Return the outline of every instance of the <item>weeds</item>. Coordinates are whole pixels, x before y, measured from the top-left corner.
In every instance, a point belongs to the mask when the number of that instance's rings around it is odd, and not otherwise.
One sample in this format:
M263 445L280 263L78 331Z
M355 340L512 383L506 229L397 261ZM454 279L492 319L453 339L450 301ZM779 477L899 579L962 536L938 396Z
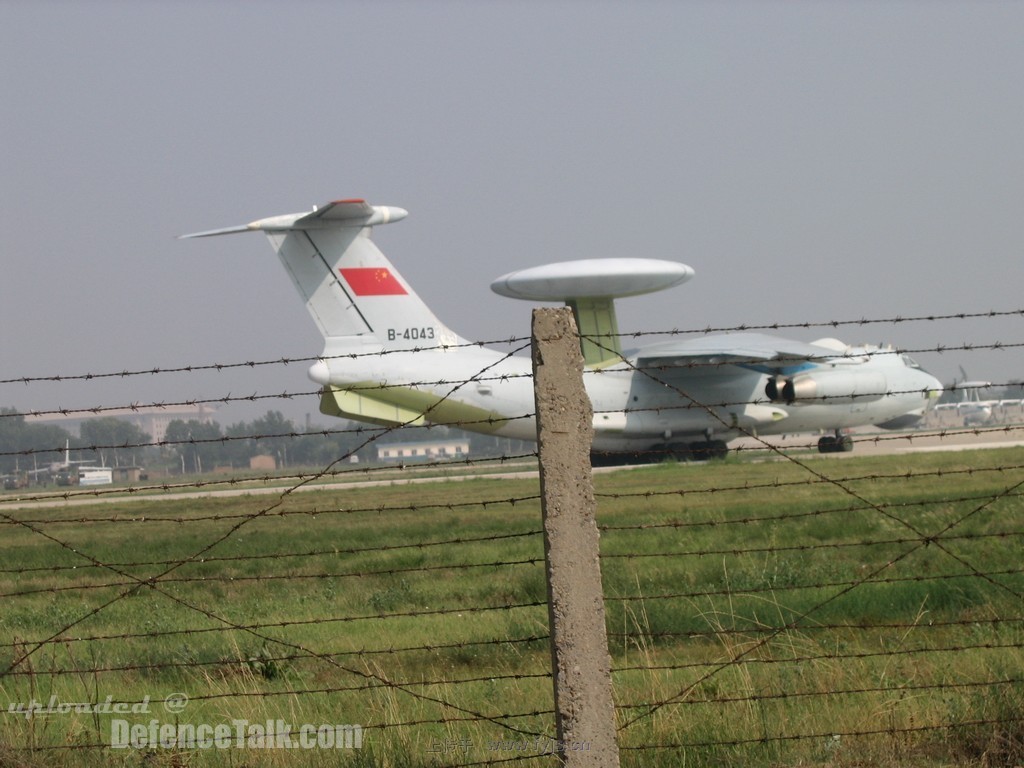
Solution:
M623 766L720 765L922 766L959 764L1005 768L1024 763L1020 669L1024 668L1018 498L998 495L1014 482L1000 466L1017 463L1011 454L989 450L972 457L971 473L954 474L964 459L942 454L908 463L904 479L858 479L897 472L891 461L849 459L824 465L887 515L844 494L836 485L810 485L798 468L728 461L702 468L661 466L601 476L597 480L604 585ZM266 721L364 724L366 737L359 752L302 754L302 763L395 768L497 759L484 745L521 732L553 735L550 666L545 606L505 607L544 600L546 590L541 563L489 565L544 557L532 484L478 480L416 488L353 490L281 499L282 516L253 519L200 563L188 558L224 532L223 515L251 515L263 507L259 499L144 502L132 522L115 521L108 506L33 512L50 534L143 580L166 568L151 563L182 560L172 580L116 600L123 588L101 586L122 579L19 527L5 532L4 614L0 619L0 693L10 701L152 701L151 717L165 718L164 697L177 692L189 696L179 722ZM230 750L109 750L110 716L87 713L5 717L0 735L0 766L231 766L289 766L295 754ZM473 745L463 753L432 751L438 744ZM950 498L970 496L992 502L952 503ZM488 566L446 569L445 563Z

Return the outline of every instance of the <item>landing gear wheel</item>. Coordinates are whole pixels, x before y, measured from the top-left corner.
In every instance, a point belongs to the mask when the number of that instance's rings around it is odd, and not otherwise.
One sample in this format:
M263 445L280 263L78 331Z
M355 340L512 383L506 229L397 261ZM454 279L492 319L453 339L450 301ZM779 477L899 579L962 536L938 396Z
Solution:
M689 444L689 451L693 460L698 461L703 461L715 459L725 459L728 455L728 447L726 442L721 440L707 440L705 441L694 442Z
M853 440L849 435L843 434L838 434L833 436L829 435L821 437L818 442L818 452L823 453L851 452L854 448L854 444Z
M688 455L683 444L668 444L662 443L653 445L643 453L643 460L637 463L657 463L669 461L683 462L687 459Z
M693 458L691 450L688 444L684 443L672 443L667 446L667 449L669 456L678 462L685 462L690 460Z

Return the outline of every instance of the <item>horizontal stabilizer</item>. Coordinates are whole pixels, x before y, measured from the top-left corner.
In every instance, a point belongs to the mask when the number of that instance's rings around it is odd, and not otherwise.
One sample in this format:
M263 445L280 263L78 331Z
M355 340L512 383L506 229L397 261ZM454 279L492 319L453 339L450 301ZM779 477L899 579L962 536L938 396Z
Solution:
M289 225L287 229L310 229L335 226L370 226L395 222L403 219L409 214L405 209L391 206L372 206L360 199L335 201L322 206L302 216ZM263 221L268 223L263 228L272 228L272 223L277 217Z
M177 239L189 239L215 236L252 231L248 225L236 226L182 235Z
M333 201L308 212L275 216L258 220L248 224L199 232L180 236L180 239L199 238L252 231L275 232L283 232L295 230L304 230L371 226L399 221L409 215L405 209L391 206L373 206L360 199Z

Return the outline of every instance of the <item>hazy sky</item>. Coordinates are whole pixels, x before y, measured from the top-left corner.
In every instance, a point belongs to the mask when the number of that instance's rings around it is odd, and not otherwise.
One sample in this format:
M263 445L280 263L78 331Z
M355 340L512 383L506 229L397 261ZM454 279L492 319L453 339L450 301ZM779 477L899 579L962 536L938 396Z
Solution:
M180 233L233 225L346 197L407 208L408 219L376 230L376 241L445 322L470 339L528 335L531 305L491 295L490 280L512 269L577 258L635 256L679 260L695 267L694 281L670 291L619 303L621 330L658 330L1021 309L1024 235L1024 2L53 2L0 0L3 272L0 282L0 378L89 373L317 355L322 342L263 235L195 241L175 240ZM28 409L75 408L314 389L302 365L207 375L167 375L74 384L0 385L0 404ZM891 341L905 348L1024 342L1024 319L982 320L790 331L804 341L831 334L852 342ZM963 366L973 378L1024 378L1024 350L917 355L925 366L947 381ZM294 418L317 409L313 399L223 410L225 422L279 408Z

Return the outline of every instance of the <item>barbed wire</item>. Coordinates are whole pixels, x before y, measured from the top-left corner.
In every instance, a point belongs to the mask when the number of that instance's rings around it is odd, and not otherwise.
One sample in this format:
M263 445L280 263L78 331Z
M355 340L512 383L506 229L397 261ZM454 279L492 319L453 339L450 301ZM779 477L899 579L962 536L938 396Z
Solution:
M367 468L326 469L322 471L267 475L233 476L225 479L201 480L177 483L160 483L108 488L93 488L11 496L0 496L0 504L21 505L30 503L66 502L108 496L114 496L145 501L159 501L168 497L158 495L178 491L207 490L211 488L234 489L242 488L251 493L256 485L269 486L273 492L278 492L292 483L307 485L310 480L336 479L359 474L382 474L431 469L456 469L460 466L507 464L514 461L537 458L535 452L524 454L474 459L450 460L429 465L421 464L414 468L383 465ZM363 480L359 481L334 483L325 487L317 486L317 490L348 490L360 482L379 482ZM445 477L390 479L391 482L408 484L440 480ZM336 466L356 451L350 451L331 464Z
M198 635L231 631L251 632L264 630L351 623L355 622L433 616L448 616L463 613L482 613L492 611L507 611L529 609L547 606L546 601L528 601L496 605L468 605L446 608L427 608L416 610L371 613L351 616L334 616L312 619L302 619L236 624L215 616L220 625L215 627L193 627L181 629L138 632L127 632L103 635L84 635L72 637L53 637L0 643L0 648L16 649L25 646L67 645L87 642ZM313 658L323 660L327 654L317 653L305 648L293 648L308 654ZM24 659L19 657L3 674L10 674ZM143 586L153 588L145 577L139 577L138 581ZM279 638L258 636L258 639L278 642Z
M110 444L82 444L79 440L73 448L62 446L47 448L31 447L18 450L0 451L0 456L31 456L46 453L63 453L67 450L90 451L155 448L225 444L235 442L346 436L384 435L392 432L393 428L368 426L363 424L336 428L320 427L303 431L291 430L280 432L249 432L211 437L190 437L179 439L148 440L133 442L127 441ZM435 431L444 429L446 425L430 424L416 424L403 428L409 431ZM478 419L459 422L464 428L494 423L494 419ZM518 416L508 416L502 420L510 422L534 417L531 413ZM181 419L186 423L190 420Z
M535 566L543 562L542 556L523 559L465 563L450 563L355 571L248 575L238 574L183 576L162 579L163 583L173 584L230 582L235 583L341 579L488 568L492 569L525 565ZM916 543L916 539L887 539L875 541L836 542L807 545L744 547L682 551L610 553L602 554L601 560L690 557L703 557L711 555L725 555L740 556L754 554L794 552L806 553L825 550L881 547ZM763 588L748 589L731 586L717 591L693 593L622 595L605 595L608 601L691 598L722 594L746 594L752 592L831 588L845 585L850 582L826 582L804 584L768 585ZM0 594L0 598L13 598L47 593L74 592L124 587L137 584L131 581L39 587ZM865 583L876 584L956 579L979 573L950 573L873 580ZM983 534L968 534L944 537L944 541L979 541L987 539L1024 536L1024 530ZM984 572L986 576L1010 575L1024 572L1018 568Z
M943 631L951 628L984 627L1024 624L1024 616L993 617L976 617L956 619L931 618L925 624L917 620L909 622L882 621L862 622L841 622L813 621L805 624L781 625L762 622L744 627L717 627L701 630L672 631L668 630L621 632L608 631L608 637L618 640L649 641L688 639L709 639L733 636L756 636L778 634L780 630L791 630L803 634L837 632L875 633L889 630L902 634L911 629L917 631ZM736 664L746 663L759 657L746 656ZM701 666L706 666L719 663L712 661Z
M90 675L108 673L250 664L254 662L273 663L318 659L318 654L296 653L277 656L271 655L228 657L211 660L185 660L67 668L47 667L29 670L19 669L9 672L9 676L35 676ZM1021 641L1010 642L981 641L948 646L926 646L911 648L888 648L876 651L843 651L783 657L747 657L738 663L768 665L799 664L817 661L836 661L937 653L959 653L972 650L1010 650L1024 647ZM920 632L941 631L950 628L1024 623L1024 616L981 620L969 619L943 621L933 620L925 624L900 622L861 624L812 624L795 628L801 632L827 632L836 630L868 632L916 630ZM327 655L338 657L354 657L428 652L432 653L492 646L536 645L550 640L550 635L543 634L516 638L505 638L398 647L372 648L333 652ZM610 638L635 640L641 638L653 640L663 637L693 639L707 639L731 635L744 636L772 631L772 626L743 628L719 628L702 631L639 633L609 633ZM715 663L711 660L673 664L620 665L612 667L612 674L642 671L703 669Z
M448 351L504 345L522 346L529 343L529 337L514 336L506 338L457 344L425 345L407 349L381 350L342 354L295 357L281 357L256 361L196 364L171 367L160 366L95 373L22 376L0 379L0 384L28 384L38 382L88 381L101 379L202 372L207 371L219 372L228 370L308 363L321 361L383 357L392 355L436 351ZM608 335L620 339L635 339L647 336L673 336L760 331L778 331L791 329L836 328L850 326L887 325L954 320L991 319L1010 317L1024 317L1024 309L1015 309L905 316L783 323L748 323L732 326L705 326L700 328L638 331ZM979 347L971 345L941 346L929 352L970 351ZM985 348L996 349L1021 346L1019 344L1005 345L997 342Z
M676 702L677 706L688 706L712 704L744 704L802 698L826 698L861 695L884 692L913 693L931 692L1017 685L1024 682L1024 678L1013 677L1009 678L963 681L945 681L934 683L910 683L894 685L866 686L857 688L837 689L825 692L805 690L788 691L781 693L767 692L749 695L698 697ZM621 702L616 704L616 710L642 709L651 706L652 702Z
M129 441L106 444L77 444L73 450L98 452L108 450L125 450L225 444L236 442L251 442L272 440L318 438L336 435L381 436L394 432L394 428L358 426L334 429L326 428L303 431L261 432L177 439L148 440L133 442ZM942 438L963 434L978 435L1000 433L1008 434L1024 431L1024 424L1008 424L997 426L937 427L933 429L920 429L914 432L888 435L873 434L851 436L854 442L877 444L888 441L912 441L932 437ZM621 413L628 414L660 413L681 410L720 408L741 405L758 405L769 401L757 399L750 401L723 402L710 404L693 402L675 406L665 406L654 408L627 408ZM69 448L58 446L48 448L32 447L14 450L0 451L0 456L27 457L51 453L63 453ZM730 448L733 452L770 451L776 449L764 443L754 445L743 445ZM485 419L459 421L458 426L471 429L476 426L493 425L497 420L490 417ZM519 415L503 416L501 422L534 419L533 412ZM407 426L402 429L435 430L445 425L417 424ZM909 391L882 393L863 393L856 397L873 397L882 395L907 394ZM446 459L445 464L468 463L482 460L466 458L459 459ZM787 445L786 449L817 448L815 442L805 444ZM372 471L379 468L360 469L351 471ZM605 412L596 411L595 416ZM830 398L821 397L822 402Z
M177 401L159 401L109 406L93 406L78 408L59 408L48 410L32 410L22 411L6 410L0 411L0 418L38 418L50 416L72 417L78 415L98 416L105 413L122 412L137 413L137 412L208 405L221 405L240 402L254 402L264 400L289 400L302 397L319 398L323 391L319 389L293 393L286 392L263 394L255 393L248 395L226 395L208 398L194 398ZM401 388L428 387L442 387L466 382L438 380L432 381L366 385L346 390L355 392L384 391ZM504 417L490 421L507 421ZM511 377L495 377L506 379ZM370 427L363 430L370 431Z
M249 562L259 560L276 560L313 557L324 555L336 556L390 552L411 549L420 550L438 547L452 547L536 536L542 534L542 529L476 536L465 536L433 541L421 541L348 548L335 547L294 552L269 553L242 555L209 556L200 561L203 564L237 562ZM153 560L149 561L110 562L100 566L91 564L75 565L65 565L53 564L45 566L22 568L0 568L0 573L22 574L40 571L48 573L58 572L62 570L73 570L79 573L91 568L104 568L108 565L120 568L131 568L169 565L178 562L177 560Z
M623 559L632 560L651 558L701 557L726 555L741 556L754 554L775 553L811 553L827 550L853 549L898 546L915 543L919 540L912 538L893 538L873 540L868 539L849 542L820 542L812 544L800 544L740 547L691 549L685 551L601 553L602 560ZM988 539L1004 539L1024 536L1024 530L987 533L967 533L956 536L945 536L944 541L982 541Z
M850 588L866 585L879 585L938 582L963 579L967 577L982 578L998 586L1009 589L1006 585L993 580L993 577L1023 574L1024 569L1011 568L994 571L981 571L972 568L959 573L919 575L882 578L854 579L795 584L773 583L760 586L738 586L728 585L718 589L713 589L673 593L624 595L605 595L605 602L620 602L670 600L694 600L707 597L752 595L768 593L794 592L808 590L842 589L849 592ZM1010 590L1015 596L1020 593Z
M234 583L315 580L355 578L478 568L493 568L540 564L544 558L535 557L516 560L448 563L344 572L329 572L245 575L241 574L207 575L163 579L164 583L215 583L221 581ZM740 547L659 552L601 553L601 560L694 557L721 555L743 556L755 554L795 552L812 553L816 551L896 546L915 543L915 539L897 538L848 542ZM38 594L121 587L136 583L131 581L41 587L0 594L0 599ZM1024 531L1001 531L990 533L978 533L944 537L945 541L982 541L988 539L1003 539L1024 536ZM246 562L258 559L280 559L307 555L287 553L252 556L232 556L202 560L202 565L218 561ZM647 594L632 596L605 596L609 600L687 598L719 593L702 592L665 595ZM957 578L970 574L959 573L876 580L868 583L887 583ZM43 571L72 570L78 573L86 567L58 566L50 568L5 569L1 572L20 574ZM793 584L778 587L778 589L815 589L837 585L829 582L799 585ZM360 549L361 553L387 551L414 546L414 545ZM1005 575L1021 572L1016 569L988 573L988 575ZM88 565L92 568L126 567L122 564ZM747 591L730 587L722 591L740 595ZM502 538L497 536L476 538L474 543ZM172 561L155 561L144 565L162 565ZM342 554L331 550L325 554Z
M0 525L17 526L26 523L40 526L73 523L174 523L178 524L208 521L235 520L245 521L260 518L280 518L298 516L313 517L332 514L353 515L363 513L381 514L387 512L411 512L441 509L452 511L460 509L486 508L498 506L513 506L527 502L537 501L540 497L536 494L516 497L502 496L496 498L463 502L441 502L393 506L382 505L347 508L319 506L314 507L274 509L262 515L258 512L218 513L202 515L165 515L145 514L134 516L117 513L113 515L86 517L65 517L58 519L50 517L33 518L19 517L0 518ZM351 490L351 486L330 487L325 490ZM283 487L279 485L269 489L274 493L280 493ZM430 482L444 481L445 477L424 479ZM135 496L130 498L144 499L148 498ZM159 501L159 497L154 497L153 501Z
M521 346L529 343L529 337L511 337L506 339L414 347L408 349L368 351L364 352L296 357L283 357L253 361L217 363L191 364L181 366L128 369L96 373L14 377L0 380L0 384L26 384L40 382L87 381L102 379L204 372L221 372L233 369L251 369L270 366L312 363L322 361L355 359L434 351L452 351L460 349L476 349L486 346L510 345Z
M543 562L543 556L524 559L475 563L455 563L345 572L336 572L245 575L237 574L169 577L161 580L164 584L176 584L229 582L234 583L346 579L434 572L467 570L478 568L501 568L519 566L535 566ZM43 587L35 588L0 594L0 598L12 598L49 593L87 591L100 589L119 588L137 584L133 581L127 581Z
M549 641L550 635L538 635L480 640L471 640L411 646L376 648L361 648L357 650L337 651L326 653L295 653L277 656L264 654L234 658L220 658L212 660L186 660L69 668L47 667L39 669L15 669L6 673L11 677L37 676L44 677L93 675L114 672L133 672L210 667L229 665L250 665L254 663L272 663L319 659L322 655L339 658L420 653L440 653L453 650L458 651L477 648L529 645Z
M257 393L238 395L228 394L220 396L169 401L133 402L125 404L19 410L10 408L0 409L0 418L42 418L50 416L73 417L120 413L124 414L235 403L321 397L323 388L297 392ZM648 362L635 368L649 374L655 372L684 372L692 369L717 368L748 364L763 364L762 357L742 357L711 360L699 358L659 365ZM344 391L358 393L385 392L410 388L433 389L465 384L458 380L436 379L354 384L339 386ZM1011 344L944 346L900 351L906 353L995 350L1024 347L1024 342ZM821 395L807 400L814 402L853 398L858 399L876 398L886 395L915 393L919 390L884 390L837 396ZM828 355L797 355L785 357L788 363L817 362L844 358L842 353ZM529 373L506 373L499 375L473 378L472 382L489 383L531 378ZM689 405L685 407L723 407L771 402L765 398ZM621 366L586 369L585 376L606 376L621 372ZM1020 381L985 382L985 388L994 389L1023 386ZM950 392L979 389L976 384L966 388L963 382L954 382L946 386ZM856 353L857 358L895 354L893 350ZM632 409L642 413L646 409ZM512 419L533 415L526 414Z
M907 471L838 477L827 480L817 477L705 488L693 487L660 491L609 492L596 490L595 498L612 500L637 499L737 492L745 493L792 487L826 485L832 482L854 483L919 479L931 477L938 479L1019 471L1024 465L1001 465L990 467L944 468L927 471ZM46 503L107 495L122 496L125 500L160 501L162 497L140 495L144 491L187 490L226 485L236 488L251 483L271 484L269 491L276 493L281 489L280 482L297 476L265 476L256 478L132 487L0 497L0 503ZM321 505L280 509L266 515L272 517L420 511L427 509L455 510L461 508L508 506L539 501L539 495L530 494L521 496L501 496L465 502L434 502L430 504L384 505L338 508ZM222 513L182 515L139 514L132 515L119 512L111 515L51 517L0 519L0 526L18 524L24 522L45 526L72 523L179 523L252 518L259 513ZM682 528L700 526L744 525L761 521L776 521L833 514L851 510L873 509L874 505L805 510L768 516L715 521L670 521L657 524L601 525L602 530L641 530L648 527L665 527ZM324 486L318 490L350 491L357 483ZM930 503L929 501L889 503L892 508L907 507ZM953 498L945 501L982 501L987 495ZM422 482L441 482L449 478L440 476L423 478ZM412 484L416 479L392 479L387 482ZM380 467L379 471L394 471L393 467ZM311 475L299 474L297 479L305 479ZM478 475L479 479L487 479L489 475ZM1011 492L1007 496L1016 497L1019 493ZM535 477L532 470L524 476Z
M828 485L833 481L815 477L792 480L774 479L770 481L738 485L672 489L663 491L648 490L627 492L595 491L595 497L613 500L634 499L650 499L665 497L738 492L742 493L807 486ZM891 480L902 480L907 481L929 478L942 479L1018 471L1024 469L1024 465L1013 464L990 467L945 468L924 471L902 470L894 473L876 472L864 475L851 475L834 478L836 482L849 483L877 482ZM851 509L873 508L871 504L865 506L795 512L768 516L741 518L732 520L686 521L672 521L651 525L665 527L715 526L780 520L824 514ZM627 530L644 528L647 524L632 525L603 525L602 530ZM942 499L946 501L965 500L969 501L989 499L990 493L956 499ZM914 506L934 502L925 500L917 502L890 502L888 506Z
M937 723L921 725L887 726L875 729L848 730L836 729L820 732L796 734L764 735L743 739L721 740L708 740L700 742L688 742L659 743L636 745L620 745L619 749L623 751L681 750L685 749L727 747L760 746L782 742L816 740L829 744L837 744L842 738L859 738L913 734L995 725L1016 724L1024 722L1024 718L1018 717L965 719L957 722Z
M875 651L837 651L828 653L806 654L796 654L784 657L761 656L744 658L738 666L757 665L798 665L824 661L845 661L875 659L886 659L904 656L945 653L958 654L973 650L990 651L1024 650L1024 642L988 642L968 643L949 646L926 646L909 648L901 647ZM717 662L705 661L696 661L676 664L654 664L613 666L611 674L622 674L630 672L668 671L684 671L705 669ZM916 624L905 624L900 629L920 629ZM743 630L732 630L733 634L748 634Z
M224 487L234 488L258 485L272 485L294 481L301 481L311 477L336 479L354 475L368 477L374 474L396 472L396 466L380 465L310 473L263 475L174 483L163 482L156 484L25 494L14 496L0 496L0 504L43 503L93 497L128 495L138 500L156 500L160 497L145 494ZM1007 434L1024 430L1024 426L1009 425L996 427L941 428L937 430L885 436L871 435L856 438L854 442L875 443L890 441L912 441L930 438L947 439L966 434L978 436L1000 433ZM720 493L728 491L742 491L829 482L818 478L790 481L774 481L769 483L705 489L693 488L653 492L617 493L597 492L596 496L612 499L624 499L632 496L648 498L659 495L685 495L699 493ZM939 478L948 475L1006 471L1020 469L1022 465L1008 465L1003 467L954 469L940 469L929 472L902 472L896 475L880 473L855 477L837 478L844 482L871 481L897 478L906 479L931 475ZM536 452L522 454L478 458L446 459L440 462L426 462L415 466L419 470L440 469L450 470L460 467L483 466L535 458ZM779 447L763 442L754 446L740 446L732 449L738 453L754 451L777 452ZM786 450L813 448L815 443L786 445ZM114 522L141 519L137 517L115 516L107 519ZM182 522L185 518L152 518ZM45 524L48 520L40 519L34 522ZM412 467L404 467L403 471L413 471ZM89 518L77 518L82 523ZM291 510L288 514L302 514Z
M541 535L540 528L525 531L432 541L377 545L372 547L319 549L290 552L207 557L198 563L242 562L335 555L378 553L404 549L421 549L500 541ZM624 525L603 524L598 527L603 533L703 527L745 526L866 510L872 507L846 506L834 508L721 520L673 521ZM507 504L511 506L539 499L534 496L484 500L456 503L335 509L319 506L313 508L281 511L278 516L309 515L399 512L483 507ZM732 548L725 550L695 550L691 552L651 553L602 553L602 558L630 558L794 550L799 551L868 545L872 542L824 542L811 545L771 546L746 549ZM101 522L132 523L141 521L182 523L209 520L235 519L245 514L215 514L184 517L131 517L115 516L98 518L22 519L34 525ZM178 560L153 560L147 561L112 562L101 565L85 564L67 565L55 564L24 568L0 568L0 573L21 574L36 572L55 573L66 569L80 573L91 568L103 568L108 565L121 568L169 565ZM891 503L886 506L902 508L940 504L956 504L982 501L988 498L987 494L941 499ZM817 484L807 480L789 483L779 483L720 489L694 489L670 492L674 494L715 493L725 490L758 491L764 488ZM1022 531L1003 531L992 533L966 534L949 539L1004 538L1021 535ZM856 478L858 480L907 479L907 474L893 475L874 475ZM614 499L635 497L648 498L659 494L651 492L633 494L603 494ZM983 469L933 473L918 473L915 477L952 474L977 474ZM909 543L913 539L890 539L880 543ZM11 521L0 521L0 525L16 525ZM1005 466L990 471L1005 471ZM1011 496L1017 498L1024 494L1016 493Z
M189 703L229 699L262 699L287 696L371 691L388 688L390 686L377 681L372 681L354 685L334 686L281 690L238 690L207 694L202 694L189 697ZM534 680L551 678L550 669L543 672L496 673L488 675L458 678L414 679L392 681L392 685L398 687L422 687L443 685L450 686L487 682ZM506 713L471 719L481 721L536 716L536 712L528 713ZM129 707L147 703L147 699L112 701L111 703ZM400 724L390 723L385 727L395 727Z

